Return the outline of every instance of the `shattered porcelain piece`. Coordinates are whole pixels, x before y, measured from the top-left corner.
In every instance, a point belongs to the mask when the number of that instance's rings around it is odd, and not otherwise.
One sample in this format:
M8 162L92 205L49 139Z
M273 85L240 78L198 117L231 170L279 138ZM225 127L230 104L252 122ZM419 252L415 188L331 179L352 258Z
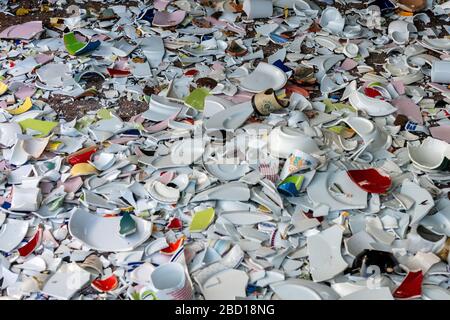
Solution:
M244 272L239 270L229 269L220 272L214 275L205 282L202 286L202 291L204 295L207 300L234 300L239 297L245 297L246 295L245 291L249 279L248 275Z
M6 252L10 252L16 248L21 242L24 238L28 230L29 226L28 222L20 220L14 219L6 219L4 223L0 227L0 250Z
M369 97L365 95L357 90L355 90L349 95L349 100L352 106L359 110L365 111L371 116L385 116L390 114L398 110L389 103L385 101Z
M414 33L417 32L417 28L411 23L409 23L405 21L399 20L395 20L397 21L392 21L389 25L388 29L388 33L390 37L395 43L399 45L403 45L409 42L410 34L410 33Z
M391 187L392 181L390 177L376 169L372 168L371 169L361 170L350 170L346 173L348 173L353 182L357 183L363 190L369 193L384 193Z
M206 120L204 125L206 130L220 130L233 131L242 126L243 123L252 115L254 111L251 102L245 102L244 103L229 107L226 109L215 114L210 118Z
M425 189L421 187L415 183L408 180L405 180L402 184L401 190L400 192L408 196L415 201L414 205L406 212L411 215L411 220L410 225L416 224L427 215L434 205L434 201L430 193Z
M119 235L119 231L120 217L103 217L89 213L81 209L75 209L72 214L68 225L70 234L84 243L91 248L102 251L130 251L147 240L150 236L152 231L152 223L139 218L133 218L137 224L137 231L128 237L123 237Z
M230 182L230 183L217 186L204 191L199 193L194 197L190 200L193 202L205 201L210 200L226 200L243 201L247 201L250 197L250 191L246 184L239 182Z
M119 283L118 279L116 275L113 275L105 279L95 279L91 284L92 287L100 292L108 292L114 290L118 287Z
M343 259L340 252L340 245L341 245L343 229L339 226L333 226L317 234L309 236L307 239L307 245L309 257L311 265L311 273L314 281L319 282L332 278L347 268L347 264Z
M367 192L361 189L358 185L353 182L345 171L339 171L335 172L320 172L316 174L311 184L307 188L307 193L312 202L328 206L332 210L362 209L367 207Z
M381 288L366 289L360 290L354 293L347 295L340 299L341 300L394 300L389 288L387 287L379 287Z
M74 294L78 291L86 284L90 281L90 273L84 270L74 263L65 263L58 269L56 273L49 278L45 284L42 290L43 293L59 299L66 300L71 299Z
M287 81L287 77L285 73L280 69L272 65L262 62L260 62L253 72L247 76L240 79L240 87L244 90L255 93L263 92L269 89L278 90L284 87Z
M417 272L409 272L405 278L399 286L393 293L393 297L400 299L416 298L421 296L422 292L422 287L423 275L421 270Z
M344 30L345 23L345 19L336 8L332 7L327 7L322 13L320 20L320 24L324 29L336 34L338 34Z
M186 15L186 12L182 10L178 10L170 13L165 11L157 11L154 16L152 23L152 25L160 27L168 27L175 26L181 23L184 19Z
M410 143L408 143L408 154L412 162L420 168L424 168L426 170L437 170L441 168L446 168L447 165L443 162L447 162L450 157L450 148L449 144L441 140L436 139L429 137L424 140L420 146L414 146Z
M300 130L288 127L275 127L270 133L268 138L269 148L271 155L276 156L283 158L288 158L293 150L299 150L306 153L311 154L319 153L320 151L315 141L311 138L306 135L302 132Z
M3 30L0 34L0 38L5 39L22 39L29 40L35 37L44 31L42 21L31 21L22 24L11 26Z
M260 213L254 212L245 212L236 211L232 212L225 212L221 214L221 216L230 222L236 225L251 225L272 220L271 216Z

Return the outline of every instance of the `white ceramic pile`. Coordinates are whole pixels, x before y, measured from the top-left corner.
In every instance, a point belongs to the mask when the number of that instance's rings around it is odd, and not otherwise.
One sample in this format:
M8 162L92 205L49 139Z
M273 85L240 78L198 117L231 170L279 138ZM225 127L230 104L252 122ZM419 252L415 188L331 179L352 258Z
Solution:
M79 15L51 20L49 25L23 17L25 22L0 30L0 149L0 299L184 300L188 299L265 300L450 299L449 263L450 237L450 39L450 7L446 1L426 1L420 9L408 7L405 1L347 1L275 0L198 1L156 0L118 3L99 2L99 10L87 10L90 1L80 1ZM10 1L2 10L16 14L18 6ZM51 6L63 9L58 0Z

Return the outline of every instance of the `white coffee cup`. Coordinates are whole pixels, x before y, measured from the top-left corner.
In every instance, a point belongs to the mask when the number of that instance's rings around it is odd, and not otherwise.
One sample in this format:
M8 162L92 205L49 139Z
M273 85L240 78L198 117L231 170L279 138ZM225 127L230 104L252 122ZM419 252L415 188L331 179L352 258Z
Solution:
M273 15L273 4L271 0L245 0L243 4L243 9L249 19L267 18Z
M185 267L182 264L174 262L170 262L159 266L152 272L151 277L152 284L156 291L157 298L163 300L191 300L193 297L193 290L192 283L189 277L187 276Z
M432 82L441 83L450 83L450 61L434 61L432 65L431 74L431 80Z

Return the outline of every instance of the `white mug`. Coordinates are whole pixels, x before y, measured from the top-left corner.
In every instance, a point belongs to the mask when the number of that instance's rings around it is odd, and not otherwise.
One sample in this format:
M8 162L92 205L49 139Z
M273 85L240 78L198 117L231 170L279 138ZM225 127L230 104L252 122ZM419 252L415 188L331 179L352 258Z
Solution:
M432 65L431 74L431 80L432 82L441 83L450 83L450 61L434 61Z
M187 275L185 267L182 264L174 262L170 262L159 266L152 272L151 277L152 284L156 291L157 298L161 300L191 300L193 297L193 288L191 280Z
M249 19L267 18L273 15L273 4L271 0L244 0L243 7L243 9Z

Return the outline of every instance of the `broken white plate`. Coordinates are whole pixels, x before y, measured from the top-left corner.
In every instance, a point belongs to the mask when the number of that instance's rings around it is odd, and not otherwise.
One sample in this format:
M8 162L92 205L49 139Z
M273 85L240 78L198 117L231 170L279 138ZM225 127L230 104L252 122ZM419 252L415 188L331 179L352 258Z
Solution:
M170 154L160 157L151 158L149 162L147 162L147 156L141 156L140 161L146 164L151 166L156 169L161 169L187 166L191 164L200 159L203 154L204 150L204 141L201 139L184 139L176 141L171 148Z
M376 288L370 289L368 288L363 290L359 290L355 292L345 296L338 300L394 300L393 295L392 297L391 290L387 287L379 287L381 288Z
M307 247L309 258L312 278L316 282L321 282L332 278L346 269L348 265L342 257L341 252L341 247L343 231L342 227L338 225L335 225L324 230L317 234L312 235L307 238Z
M277 157L283 158L287 158L291 155L294 150L300 150L308 154L316 154L320 152L316 142L311 138L298 129L284 126L274 128L270 133L268 139L268 147L271 155Z
M325 172L317 172L307 189L308 196L314 203L327 205L333 211L337 210L358 209L363 209L367 207L367 193L351 180L346 171L340 171L334 172L329 171ZM344 192L342 193L332 191L334 183Z
M184 103L172 100L168 98L161 96L156 95L152 95L150 99L149 109L140 115L146 119L158 122L165 120L178 113L185 107Z
M235 300L240 297L246 297L246 289L249 278L246 272L239 270L231 269L227 269L216 274L211 277L203 283L201 290L205 297L205 300Z
M4 252L8 253L15 249L19 245L26 235L28 230L29 226L28 222L26 221L15 219L7 219L0 227L0 250Z
M434 202L433 198L429 192L415 183L408 180L404 180L401 189L400 193L406 195L415 201L414 205L406 212L411 216L410 226L416 224L423 219L434 206Z
M72 213L68 224L70 233L74 238L78 239L93 249L101 251L130 251L147 240L150 236L152 232L152 223L141 218L133 217L137 225L136 232L123 238L119 233L119 228L121 217L104 217L90 213L81 209L74 209Z
M42 289L42 293L46 294L53 297L64 300L68 300L73 297L73 295L85 286L90 280L90 273L79 266L75 263L65 263L58 269L56 273L49 278Z
M233 131L242 126L249 117L253 114L254 110L251 101L246 102L229 107L222 111L216 113L204 122L205 129L209 131L214 130L220 130Z
M279 68L275 66L262 62L260 62L253 72L248 75L240 80L240 87L244 90L256 93L263 92L266 90L271 88L276 91L284 87L287 81L287 77L286 73Z
M250 197L250 190L245 183L233 181L228 183L217 186L204 191L197 194L191 199L191 202L195 202L213 200L223 200L244 201L248 201Z
M288 280L296 280L294 279L290 279L282 282L277 282L270 285L271 288L277 296L283 300L322 300L321 296L316 292L310 288L304 286L300 284L296 284L295 282Z
M323 10L319 23L324 29L331 32L332 33L337 34L341 33L344 29L345 23L345 19L335 7L327 6L325 10Z
M17 141L17 136L21 134L22 134L22 130L19 124L14 122L10 122L12 123L1 123L0 126L0 144L4 145L6 147L10 147L14 145Z
M295 279L291 278L283 281L274 283L270 285L270 286L279 297L286 300L303 300L301 296L307 297L306 294L310 295L310 299L304 299L307 300L337 300L339 296L332 288L327 285L319 283L314 282L309 280L299 279ZM308 292L304 291L306 288L312 290ZM285 294L289 292L289 296ZM311 295L313 291L315 294ZM319 299L315 299L317 298L316 293ZM282 296L286 296L285 298ZM293 298L296 296L297 298Z
M373 116L386 116L395 112L398 109L394 107L389 103L385 101L369 97L357 90L354 90L349 96L349 101L353 107L359 110L365 111L368 115Z
M262 213L254 212L240 211L236 211L234 212L224 212L219 216L224 218L235 225L252 225L257 224L263 222L271 221L273 218L269 215L267 215Z
M160 65L165 54L165 50L164 43L161 37L157 36L144 37L140 43L142 51L152 67L155 68Z
M231 164L223 163L225 164L215 163L204 163L204 167L209 173L217 178L222 181L227 181L236 180L244 176L249 170L249 166L246 164Z

